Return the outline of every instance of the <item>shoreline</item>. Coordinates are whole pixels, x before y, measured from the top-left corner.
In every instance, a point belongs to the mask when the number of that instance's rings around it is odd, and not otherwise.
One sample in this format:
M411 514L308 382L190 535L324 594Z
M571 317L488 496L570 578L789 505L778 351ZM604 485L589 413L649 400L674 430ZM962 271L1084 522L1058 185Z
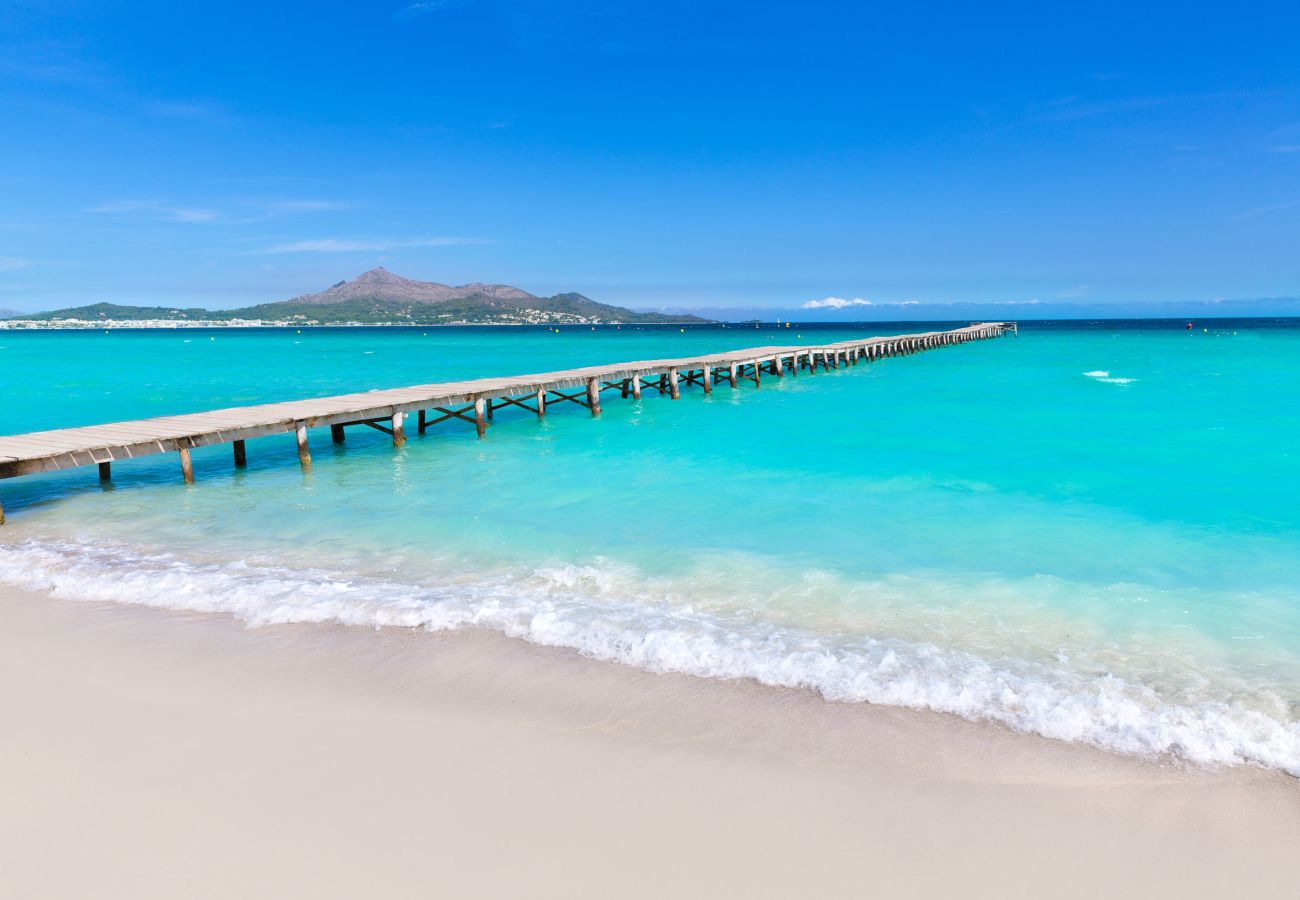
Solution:
M15 896L42 896L426 895L433 890L476 896L576 892L630 895L849 893L848 884L919 896L1099 896L1290 896L1289 862L1300 839L1300 780L1257 767L1208 769L1177 762L1126 757L931 712L825 701L809 691L647 672L478 630L438 633L328 625L246 626L225 616L60 600L0 587L0 681L8 723L1 746L0 887Z

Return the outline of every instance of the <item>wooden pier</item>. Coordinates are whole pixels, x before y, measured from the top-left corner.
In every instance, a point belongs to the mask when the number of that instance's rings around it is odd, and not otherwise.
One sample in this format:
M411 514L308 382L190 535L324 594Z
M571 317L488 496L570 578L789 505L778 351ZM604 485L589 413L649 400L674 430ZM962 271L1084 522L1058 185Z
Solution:
M677 400L684 386L697 385L708 395L720 381L733 388L751 380L756 387L764 377L832 369L1017 332L1015 322L981 323L949 331L879 337L810 347L762 347L688 358L629 362L538 374L423 385L280 403L276 403L0 437L0 478L96 465L100 480L110 480L113 461L176 451L185 483L194 483L191 449L218 444L232 444L233 465L246 466L246 440L285 432L294 434L302 468L311 468L309 429L329 427L333 442L343 442L347 427L370 427L390 435L395 446L405 444L412 414L418 434L435 425L454 420L473 425L482 438L496 410L511 406L522 407L541 418L555 402L573 402L600 416L602 393L616 390L621 398L640 399L647 388ZM0 504L0 525L5 521Z

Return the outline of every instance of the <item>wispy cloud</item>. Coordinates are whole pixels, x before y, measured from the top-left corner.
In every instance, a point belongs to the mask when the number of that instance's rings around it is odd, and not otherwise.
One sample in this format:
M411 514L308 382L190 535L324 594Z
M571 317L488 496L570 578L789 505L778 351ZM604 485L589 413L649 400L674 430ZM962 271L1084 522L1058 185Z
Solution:
M398 21L405 21L442 10L465 6L474 0L419 0L419 2L410 3L394 13L393 18Z
M190 223L206 223L216 221L219 217L216 211L203 208L175 206L160 201L146 200L119 200L105 202L89 208L85 211L96 214L136 214L167 221Z
M28 43L6 44L4 53L0 58L0 72L21 80L87 87L103 86L104 80L101 70L87 62L89 55L81 44L71 41L38 41Z
M1136 96L1097 100L1087 100L1077 97L1066 97L1047 102L1036 117L1038 121L1051 122L1071 121L1149 109L1168 105L1179 99L1175 97L1155 96Z
M847 299L833 296L820 300L814 300L808 301L801 305L800 309L842 309L851 307L874 306L873 301L860 298Z
M1037 104L1037 108L1030 110L1032 119L1041 122L1064 122L1137 112L1172 106L1181 106L1224 101L1239 101L1273 94L1271 90L1250 91L1246 90L1160 95L1127 96L1093 99L1077 96L1061 97Z
M221 105L209 101L199 100L184 100L149 98L141 101L140 106L143 113L149 116L199 122L211 122L216 123L233 121L234 117Z
M274 216L291 215L305 213L337 211L350 208L348 204L331 201L315 200L276 200L266 204L267 213Z
M182 205L160 200L127 199L104 202L85 210L90 213L103 214L135 215L156 220L189 223L249 224L277 218L341 210L350 208L348 204L333 201L310 199L244 199L237 202L235 211L223 211L191 205Z
M0 256L0 272L4 272L15 271L27 268L35 264L33 260L18 257L8 256Z
M180 222L201 223L215 221L219 215L214 211L206 209L190 208L174 208L167 211L172 220Z
M1239 220L1300 207L1300 200L1294 200L1292 201L1280 202L1248 210L1229 217L1229 220Z
M256 252L261 254L316 253L337 253L387 251L407 248L474 245L490 243L487 239L447 236L436 237L401 239L361 239L333 238L297 241L272 245Z
M1277 154L1293 154L1300 153L1300 145L1280 145L1267 148L1269 152Z

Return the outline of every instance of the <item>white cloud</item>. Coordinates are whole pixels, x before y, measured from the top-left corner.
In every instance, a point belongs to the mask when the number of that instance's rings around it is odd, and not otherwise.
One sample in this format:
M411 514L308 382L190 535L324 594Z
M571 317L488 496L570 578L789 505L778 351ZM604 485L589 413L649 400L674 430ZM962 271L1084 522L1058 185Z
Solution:
M209 222L217 219L217 213L211 210L194 208L175 208L167 211L168 217L175 221L186 222Z
M132 212L147 209L155 208L160 205L158 201L130 200L123 200L119 201L110 201L99 204L85 211L93 213L113 213Z
M875 305L872 301L860 298L847 299L836 297L828 297L821 300L812 300L801 305L801 309L843 309L848 307L869 306Z
M393 14L393 18L399 21L408 20L444 9L450 9L466 5L473 0L419 0L419 2L411 3Z
M191 207L175 207L160 201L148 200L121 200L105 202L89 208L87 212L99 214L121 214L138 213L169 221L196 223L212 222L218 219L218 214L214 210Z
M331 201L309 200L281 200L267 203L267 213L272 216L289 215L301 213L320 212L325 212L346 209L348 205Z
M1300 201L1287 201L1264 206L1249 210L1243 212L1229 217L1229 220L1239 220L1281 211L1293 209L1300 205Z
M334 238L298 241L273 245L256 252L263 254L308 253L337 253L375 251L385 251L405 248L471 245L489 243L483 239L448 236L410 239L340 239Z

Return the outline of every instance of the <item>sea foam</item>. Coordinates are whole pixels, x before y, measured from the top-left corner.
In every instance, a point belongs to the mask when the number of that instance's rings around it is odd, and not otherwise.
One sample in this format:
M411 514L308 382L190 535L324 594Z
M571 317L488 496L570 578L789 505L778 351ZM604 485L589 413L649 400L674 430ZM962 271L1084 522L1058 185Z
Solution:
M1092 378L1097 381L1105 383L1122 384L1129 384L1137 381L1139 379L1127 377L1112 377L1108 370L1095 370L1082 373L1087 377Z
M390 626L444 630L477 625L543 645L570 647L589 656L648 669L724 679L749 678L768 685L812 689L830 700L898 705L998 722L1021 731L1141 755L1170 754L1204 764L1260 763L1300 776L1300 723L1280 720L1232 701L1170 702L1151 686L1109 674L1072 669L1064 657L1051 664L1002 657L993 659L927 642L817 632L750 613L668 602L634 572L616 567L559 565L515 572L494 571L448 584L344 577L332 572L240 563L201 563L165 553L144 554L129 547L31 539L0 552L0 582L65 598L228 614L251 624L335 622L376 628Z

